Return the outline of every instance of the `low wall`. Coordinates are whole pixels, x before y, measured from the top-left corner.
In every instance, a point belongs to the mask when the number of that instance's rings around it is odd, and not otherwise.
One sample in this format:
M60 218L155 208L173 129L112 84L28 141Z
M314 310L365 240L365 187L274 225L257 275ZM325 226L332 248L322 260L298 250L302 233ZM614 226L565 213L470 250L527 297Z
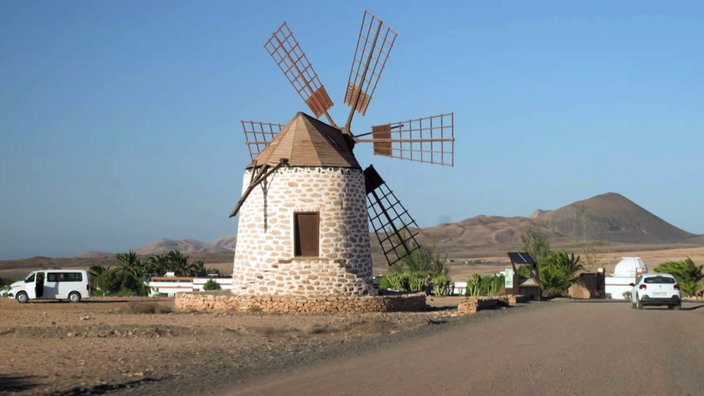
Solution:
M424 311L429 309L425 301L425 295L420 293L407 295L379 296L361 296L357 297L341 296L245 296L219 292L209 293L178 293L175 297L175 309L183 311L221 311L254 312L297 313L363 312L411 312Z
M512 295L506 296L496 296L492 297L484 296L477 296L467 297L458 303L458 315L462 316L463 315L472 314L482 309L492 309L496 308L500 305L515 305L517 301L516 296Z

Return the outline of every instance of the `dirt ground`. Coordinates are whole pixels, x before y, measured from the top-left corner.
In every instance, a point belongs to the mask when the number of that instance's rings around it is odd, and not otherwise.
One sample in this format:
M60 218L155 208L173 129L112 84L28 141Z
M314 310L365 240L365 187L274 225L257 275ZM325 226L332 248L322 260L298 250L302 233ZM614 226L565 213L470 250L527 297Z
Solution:
M226 378L230 381L243 381L247 378L286 367L301 360L314 360L319 352L332 346L403 332L422 326L446 321L455 314L457 298L434 298L435 310L418 313L397 313L292 315L253 313L197 313L173 311L173 299L121 298L94 298L75 304L64 302L31 302L23 305L7 298L0 299L0 348L2 355L0 374L0 393L73 395L136 391L146 386L153 395L177 385L181 390L208 386L207 378ZM178 394L192 394L190 390Z
M0 349L2 353L0 393L26 395L148 394L152 395L235 394L339 395L369 393L384 388L393 389L389 394L573 394L616 394L608 386L624 386L623 393L635 386L647 394L700 394L704 363L704 343L698 342L704 319L703 302L685 302L682 311L653 308L638 311L621 302L577 302L566 300L532 302L462 317L455 316L458 297L433 297L430 311L417 313L288 315L256 313L207 313L173 312L172 299L137 299L95 298L76 304L64 302L33 302L23 305L9 299L0 299Z
M671 392L660 383L652 385L664 391L654 393L643 387L645 394L701 394L701 378L704 374L704 342L691 349L685 341L700 338L704 318L704 303L686 303L681 313L654 308L646 312L632 311L623 303L574 305L578 310L546 302L523 304L514 308L483 312L467 317L456 317L457 297L434 297L429 312L407 313L289 315L254 313L207 313L173 312L173 299L121 298L93 298L77 304L62 302L33 302L22 305L10 299L0 297L0 393L26 395L86 395L111 393L165 395L213 394L215 388L225 394L312 394L296 378L305 378L319 385L320 394L357 394L331 391L337 387L334 379L323 379L327 370L346 366L366 356L358 365L378 370L361 374L373 377L383 371L373 363L388 357L374 355L376 349L394 352L399 365L388 364L384 381L369 380L360 385L387 387L385 381L400 389L417 378L406 378L406 372L422 377L425 373L415 367L463 367L464 372L431 369L434 384L440 379L453 384L446 371L465 379L476 370L458 363L496 365L502 373L507 364L525 376L532 372L533 354L546 350L554 352L539 358L583 365L598 373L599 365L610 359L623 359L616 369L629 376L629 366L651 358L640 355L652 349L631 354L635 346L667 342L667 348L658 345L674 367L687 366L685 373L697 372L698 392ZM442 394L500 394L486 378L506 384L503 390L513 394L539 394L537 384L527 389L518 376L512 385L491 371L491 375L472 379L472 384L489 393L462 392L462 383L455 383ZM614 264L606 269L611 271L620 256L642 256L648 265L691 257L699 264L704 258L704 248L692 249L622 253L603 259ZM472 273L489 274L503 270L505 264L481 265L453 265L451 275L456 280L467 279ZM432 357L409 355L404 342L420 342ZM481 351L492 345L491 353L502 358L489 358L463 353L467 349ZM558 348L582 351L586 356L571 362ZM537 351L531 338L549 339L559 347L548 345ZM589 342L602 348L602 356L591 356L590 347L582 342ZM600 394L589 392L566 392L554 383L555 394ZM297 367L318 367L317 371L301 375ZM454 340L446 334L451 329L463 329ZM538 374L550 378L550 367L545 367ZM654 379L662 376L653 369L646 374ZM665 368L675 379L680 375L671 368ZM407 394L418 394L417 388L406 388ZM652 320L665 329L659 333ZM546 323L533 323L534 318L542 318ZM674 383L671 389L688 389ZM642 379L632 378L631 382L641 384ZM668 337L674 331L676 343ZM465 334L478 334L467 340ZM524 365L513 363L512 357ZM288 387L275 388L280 383ZM601 394L617 393L605 390Z

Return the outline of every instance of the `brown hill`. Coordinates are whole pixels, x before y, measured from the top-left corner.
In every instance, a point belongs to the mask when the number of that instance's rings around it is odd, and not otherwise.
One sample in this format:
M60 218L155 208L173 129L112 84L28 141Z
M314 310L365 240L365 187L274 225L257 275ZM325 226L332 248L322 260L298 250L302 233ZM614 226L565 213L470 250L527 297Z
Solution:
M584 239L585 233L590 239L603 241L633 243L672 243L681 242L696 235L680 229L668 223L618 193L607 193L584 200L578 201L558 209L537 217L535 221L554 232L573 239Z
M426 241L434 243L452 257L473 257L485 255L500 254L521 247L520 235L523 230L531 228L546 234L553 248L562 248L573 247L586 239L600 245L609 244L612 249L625 248L632 248L637 245L697 244L703 237L682 230L668 223L617 193L607 193L584 200L578 201L558 209L549 211L537 210L528 217L503 217L482 215L454 223L425 228L423 232Z
M230 252L230 249L226 248L228 242L225 238L216 239L216 244L211 243L211 244L192 239L183 239L179 240L165 239L159 239L143 246L135 250L136 253L141 256L146 256L175 250L184 253L223 253Z

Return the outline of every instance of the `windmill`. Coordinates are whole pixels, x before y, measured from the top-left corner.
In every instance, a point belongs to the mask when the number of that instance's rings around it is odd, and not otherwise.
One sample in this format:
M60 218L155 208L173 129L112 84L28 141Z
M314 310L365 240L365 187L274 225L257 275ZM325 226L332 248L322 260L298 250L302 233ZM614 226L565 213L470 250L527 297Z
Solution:
M443 114L374 126L367 132L355 135L351 129L354 114L366 114L397 34L369 12L365 10L349 76L344 101L351 109L344 124L337 124L328 112L333 103L308 59L285 21L263 45L315 116L299 113L287 124L251 121L242 121L247 146L252 160L245 172L242 195L229 217L240 214L234 274L236 287L244 294L289 293L297 294L318 293L331 287L303 286L291 281L303 279L302 274L327 273L331 262L345 271L331 271L329 282L338 285L334 293L366 293L371 282L371 253L368 224L372 225L380 246L389 265L401 260L419 247L416 237L419 227L372 165L362 170L352 151L357 143L372 143L374 155L454 167L454 113ZM282 275L281 266L287 267L286 277ZM326 173L325 179L317 180L322 173ZM349 277L349 282L339 281Z

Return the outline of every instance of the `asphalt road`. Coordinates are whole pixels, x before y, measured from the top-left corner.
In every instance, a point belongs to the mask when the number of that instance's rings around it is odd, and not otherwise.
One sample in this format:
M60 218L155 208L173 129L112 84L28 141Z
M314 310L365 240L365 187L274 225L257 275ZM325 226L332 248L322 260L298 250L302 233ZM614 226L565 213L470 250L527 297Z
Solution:
M704 303L685 303L681 312L658 307L634 310L626 303L599 302L551 301L534 303L529 307L510 308L506 314L495 315L486 320L466 320L446 328L436 325L437 330L412 338L385 344L381 347L355 356L332 359L223 389L222 393L228 395L664 395L704 395Z

